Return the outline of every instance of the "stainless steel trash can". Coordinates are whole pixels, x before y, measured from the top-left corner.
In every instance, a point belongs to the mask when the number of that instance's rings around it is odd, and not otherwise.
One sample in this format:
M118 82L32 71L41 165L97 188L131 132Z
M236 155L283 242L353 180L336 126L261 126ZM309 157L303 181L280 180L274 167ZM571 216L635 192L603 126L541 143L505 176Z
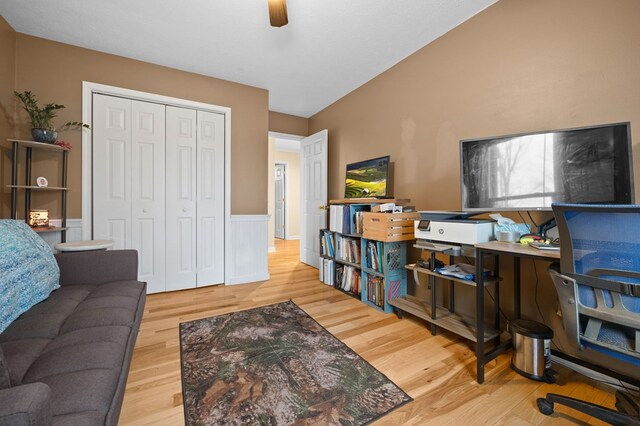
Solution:
M543 381L551 383L555 382L555 373L551 368L551 340L553 337L553 331L545 325L534 321L521 319L509 322L509 330L511 334L513 346L513 351L511 365L513 370L525 377L540 381Z

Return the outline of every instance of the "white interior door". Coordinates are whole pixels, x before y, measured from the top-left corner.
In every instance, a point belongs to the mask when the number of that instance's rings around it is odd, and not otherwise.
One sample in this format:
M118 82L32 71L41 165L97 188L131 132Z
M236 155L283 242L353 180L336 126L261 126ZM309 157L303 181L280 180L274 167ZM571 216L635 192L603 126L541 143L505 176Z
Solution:
M166 243L166 287L168 291L190 288L195 287L197 275L196 264L196 159L197 143L196 110L167 106L166 111L166 231L165 235Z
M132 100L109 96L93 94L93 150L93 239L113 239L115 249L121 249L130 248L132 243L131 220L131 114Z
M301 222L301 240L300 261L318 268L319 264L319 230L325 228L327 224L327 186L328 150L328 130L325 129L311 136L304 138L301 142L302 195L301 206L302 213Z
M131 182L131 216L132 236L131 248L137 249L139 254L138 280L147 282L147 293L153 293L165 291L165 175L165 105L132 100L132 144L131 161L132 165Z
M197 240L197 287L224 283L224 146L225 130L224 115L210 112L197 111Z
M275 164L275 209L274 214L275 238L285 239L285 164Z

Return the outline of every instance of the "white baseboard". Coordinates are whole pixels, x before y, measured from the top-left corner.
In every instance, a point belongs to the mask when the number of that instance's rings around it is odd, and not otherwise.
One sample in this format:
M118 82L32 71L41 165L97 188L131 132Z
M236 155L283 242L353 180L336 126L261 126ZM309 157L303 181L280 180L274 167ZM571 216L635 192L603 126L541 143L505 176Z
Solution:
M300 235L296 235L292 236L288 236L287 239L288 240L300 240Z
M266 281L270 279L270 274L266 273L267 274L244 275L240 277L232 277L224 284L228 285L232 285L245 284L263 281Z
M276 252L276 247L274 246L272 246L268 248L268 252Z

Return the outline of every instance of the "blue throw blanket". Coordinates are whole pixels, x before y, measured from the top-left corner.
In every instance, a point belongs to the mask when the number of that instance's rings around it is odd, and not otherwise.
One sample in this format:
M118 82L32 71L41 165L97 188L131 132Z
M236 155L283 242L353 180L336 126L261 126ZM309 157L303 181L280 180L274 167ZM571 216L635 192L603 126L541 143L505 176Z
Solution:
M0 332L4 331L16 318L36 304L47 298L51 292L59 287L60 272L50 247L27 225L23 222L14 220L0 220Z

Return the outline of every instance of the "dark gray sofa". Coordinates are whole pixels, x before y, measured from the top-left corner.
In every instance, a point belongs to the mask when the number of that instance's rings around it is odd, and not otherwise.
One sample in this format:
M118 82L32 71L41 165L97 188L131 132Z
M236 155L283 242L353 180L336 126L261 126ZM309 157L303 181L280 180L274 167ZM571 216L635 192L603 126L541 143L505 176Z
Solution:
M146 284L137 280L138 259L136 250L112 250L55 255L61 272L59 289L51 293L48 299L36 305L22 315L0 334L0 425L114 425L118 422L131 358L143 314L146 295Z

